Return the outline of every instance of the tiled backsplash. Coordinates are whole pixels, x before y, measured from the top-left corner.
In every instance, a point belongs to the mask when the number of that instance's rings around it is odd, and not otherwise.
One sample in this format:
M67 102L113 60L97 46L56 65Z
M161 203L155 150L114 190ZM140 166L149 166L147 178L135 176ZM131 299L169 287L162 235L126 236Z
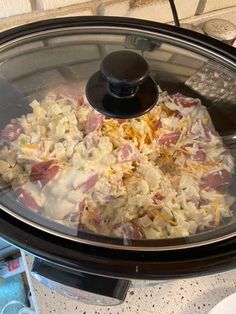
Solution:
M0 3L0 29L4 29L26 23L43 19L66 16L98 15L127 16L152 20L162 22L172 22L173 18L168 0L2 0ZM200 15L219 10L236 7L236 0L175 0L176 5L179 17L181 20L196 17L196 19Z

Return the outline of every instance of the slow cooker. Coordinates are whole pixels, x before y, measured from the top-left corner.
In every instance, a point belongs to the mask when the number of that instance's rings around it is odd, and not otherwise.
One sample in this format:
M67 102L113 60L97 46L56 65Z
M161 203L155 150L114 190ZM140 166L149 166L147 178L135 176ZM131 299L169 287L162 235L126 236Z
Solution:
M42 21L11 29L0 34L0 126L1 132L0 149L0 205L0 234L3 239L35 256L32 272L35 277L50 287L73 298L95 304L118 304L124 300L131 280L155 281L203 275L234 268L236 264L236 240L234 159L236 155L235 59L235 48L201 34L173 26L135 19L108 17L74 17ZM191 193L192 182L182 189L181 193L187 189L188 200L180 201L180 183L176 183L176 189L163 188L166 177L178 174L179 168L172 165L181 159L190 170L191 182L202 181L195 199ZM106 167L101 163L99 153L80 152L75 146L94 149L102 139L109 142L110 154L106 160L111 175L105 176ZM152 137L143 144L142 140L148 131L143 126L150 117L156 117L160 112L159 108L164 109L162 125L154 120ZM117 174L118 179L113 192L102 197L98 187ZM196 112L205 112L206 126L198 124L193 131L188 124L178 127L181 120L199 123ZM68 156L59 151L56 156L51 145L64 146L66 141L74 144ZM161 159L161 148L172 158L166 169L157 166ZM201 127L206 138L193 137L193 143L177 146L182 139L199 133ZM152 190L142 181L148 172L157 173ZM217 141L215 150L221 149L227 158L215 156L211 136ZM65 128L74 123L78 129L71 138ZM175 201L167 211L167 203L163 204L173 193ZM191 150L197 142L202 152L192 156ZM81 200L72 212L72 194ZM143 194L147 187L146 197L154 202L150 211ZM202 196L211 193L216 198L214 203ZM155 168L140 171L143 162ZM194 218L190 218L190 202L195 207ZM157 148L150 155L147 150L154 142ZM114 136L118 130L124 130L111 142L111 128ZM131 188L143 182L143 186L135 192ZM86 166L92 175L84 179ZM172 131L173 137L166 137L167 129ZM138 126L136 132L130 127L135 122ZM96 134L96 140L89 138L89 133ZM76 166L82 159L83 153L83 167ZM71 183L72 172L77 183ZM75 150L80 155L75 163ZM51 148L45 153L48 140ZM77 172L70 168L73 161ZM161 185L163 190L163 196L158 192ZM37 150L39 145L43 151L41 155ZM127 159L132 150L134 158ZM79 114L72 114L70 106ZM91 121L91 113L98 118ZM11 174L16 166L19 172ZM180 133L176 136L175 124ZM178 157L173 157L178 147ZM216 173L217 166L223 168Z

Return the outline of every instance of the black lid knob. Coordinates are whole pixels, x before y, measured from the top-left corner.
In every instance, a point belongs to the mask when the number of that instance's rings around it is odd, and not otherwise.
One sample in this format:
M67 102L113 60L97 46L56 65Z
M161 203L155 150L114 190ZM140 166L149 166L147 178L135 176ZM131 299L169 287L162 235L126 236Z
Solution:
M147 79L149 74L149 70L148 65L144 58L138 54L130 51L116 51L106 56L103 61L101 65L101 72L105 79L108 83L108 91L115 97L121 98L125 98L132 97L138 90L138 86L145 82Z
M142 56L134 52L125 50L113 52L105 57L101 64L100 71L95 73L89 80L86 87L86 95L91 105L98 111L109 117L122 118L130 118L142 115L151 109L156 103L158 95L158 91L155 82L150 77L148 64Z

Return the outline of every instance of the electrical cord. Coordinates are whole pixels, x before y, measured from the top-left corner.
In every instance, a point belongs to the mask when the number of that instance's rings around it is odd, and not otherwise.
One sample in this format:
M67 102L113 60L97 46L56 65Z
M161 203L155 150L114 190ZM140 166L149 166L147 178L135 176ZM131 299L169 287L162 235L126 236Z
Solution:
M174 1L175 0L169 0L170 5L174 21L175 25L175 26L180 27L180 23L179 20L178 15Z

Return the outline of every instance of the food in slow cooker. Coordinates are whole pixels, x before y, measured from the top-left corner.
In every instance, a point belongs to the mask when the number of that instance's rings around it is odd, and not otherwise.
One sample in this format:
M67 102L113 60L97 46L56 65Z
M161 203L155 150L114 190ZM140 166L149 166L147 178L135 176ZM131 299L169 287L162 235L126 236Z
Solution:
M235 198L228 193L234 169L234 162L230 153L224 146L221 139L215 130L209 115L199 99L195 99L178 94L171 96L162 91L156 106L148 113L140 117L128 120L116 119L108 119L94 110L87 102L85 96L78 95L76 91L66 86L62 86L50 93L40 102L35 100L31 103L32 113L12 120L1 132L0 169L0 183L3 189L7 184L12 187L19 202L23 203L29 210L62 224L97 234L133 239L158 239L188 236L218 226L224 218L233 216L231 208Z

